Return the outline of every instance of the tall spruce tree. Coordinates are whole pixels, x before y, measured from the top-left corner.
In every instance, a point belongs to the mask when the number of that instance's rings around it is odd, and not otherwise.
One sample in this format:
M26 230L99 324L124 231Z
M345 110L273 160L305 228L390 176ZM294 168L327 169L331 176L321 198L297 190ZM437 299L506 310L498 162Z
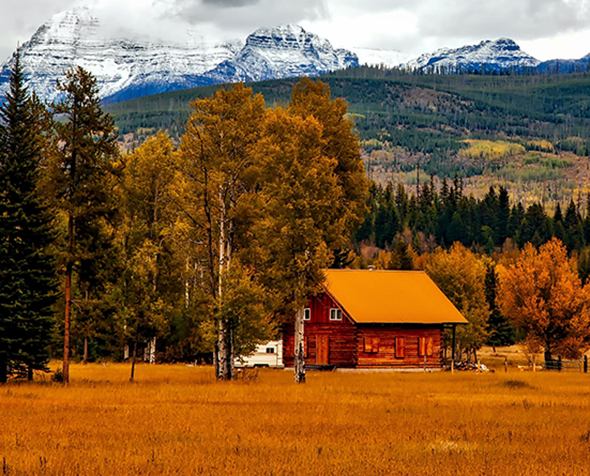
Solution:
M112 117L102 111L95 78L81 66L66 72L66 80L57 84L58 89L63 95L62 101L53 107L53 113L60 118L55 125L58 141L58 149L50 168L51 188L52 194L67 223L65 235L66 249L63 258L65 282L64 357L63 372L64 384L69 384L70 328L72 314L73 290L73 274L80 269L82 262L90 259L97 250L91 243L96 228L104 218L112 212L112 167L114 159L118 155L117 136Z
M51 214L43 202L38 188L39 172L45 144L43 116L46 110L26 89L18 51L11 70L10 88L0 109L0 382L6 382L8 375L26 375L32 380L34 370L45 370L49 359L48 345L53 324L52 311L56 296L56 281L54 259L49 251L53 238Z

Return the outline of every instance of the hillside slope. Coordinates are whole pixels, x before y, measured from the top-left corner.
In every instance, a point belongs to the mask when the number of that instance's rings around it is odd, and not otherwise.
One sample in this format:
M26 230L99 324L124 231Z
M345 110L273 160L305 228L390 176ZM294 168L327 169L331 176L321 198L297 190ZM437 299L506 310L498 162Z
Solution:
M587 157L590 146L590 74L521 76L439 75L403 75L395 71L363 67L330 74L321 78L331 87L332 96L346 98L362 142L369 176L383 183L389 180L411 184L417 180L417 168L422 174L451 177L456 173L465 177L467 186L480 193L493 183L513 184L514 193L532 197L540 196L543 187L556 196L567 196L586 191ZM190 113L189 103L197 97L207 97L223 85L157 95L109 106L108 111L114 114L122 133L133 135L136 142L161 128L178 138ZM263 93L268 106L288 103L295 79L251 83L255 93Z

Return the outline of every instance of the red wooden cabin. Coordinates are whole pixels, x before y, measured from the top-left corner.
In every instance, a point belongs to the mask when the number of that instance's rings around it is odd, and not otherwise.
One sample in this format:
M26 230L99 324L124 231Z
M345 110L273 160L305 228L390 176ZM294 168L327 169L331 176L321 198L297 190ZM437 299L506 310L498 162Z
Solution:
M417 368L440 368L442 364L441 342L444 327L468 323L465 319L436 285L423 271L326 270L322 293L310 298L308 306L304 312L306 365L328 365L343 368ZM294 327L292 322L283 327L284 365L291 368L294 363Z

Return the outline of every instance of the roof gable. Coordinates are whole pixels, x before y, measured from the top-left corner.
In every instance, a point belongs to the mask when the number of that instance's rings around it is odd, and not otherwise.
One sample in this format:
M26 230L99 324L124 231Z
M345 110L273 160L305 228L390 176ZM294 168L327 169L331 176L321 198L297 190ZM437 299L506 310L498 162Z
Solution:
M343 308L350 317L357 323L430 324L466 324L467 320L463 316L425 272L418 271L334 270L324 270L326 279L323 285L326 290Z

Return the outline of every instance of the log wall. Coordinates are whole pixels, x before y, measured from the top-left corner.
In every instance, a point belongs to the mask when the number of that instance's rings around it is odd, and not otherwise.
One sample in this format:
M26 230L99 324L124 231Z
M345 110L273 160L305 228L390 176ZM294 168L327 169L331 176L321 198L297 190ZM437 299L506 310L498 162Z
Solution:
M327 294L320 294L310 299L308 306L311 310L311 319L305 322L306 364L327 364L345 368L355 367L356 362L356 328L350 318L343 312L341 321L330 321L330 310L339 308ZM283 329L284 359L285 366L292 367L294 363L294 328L292 323L288 323ZM318 362L318 335L329 335L328 362Z
M438 368L442 365L441 344L442 328L421 326L417 327L382 325L358 325L356 334L357 352L357 368L368 368L390 367L399 368L424 368L424 354L426 354L426 368Z

